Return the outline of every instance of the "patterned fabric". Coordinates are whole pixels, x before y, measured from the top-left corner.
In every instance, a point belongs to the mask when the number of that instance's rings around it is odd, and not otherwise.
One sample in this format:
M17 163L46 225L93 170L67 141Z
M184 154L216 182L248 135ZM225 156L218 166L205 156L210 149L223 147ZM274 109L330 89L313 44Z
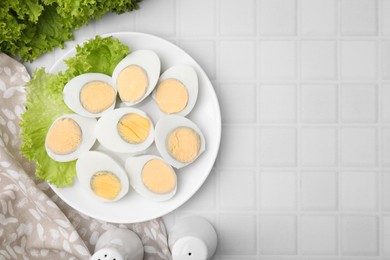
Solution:
M171 259L168 247L166 230L162 218L142 223L132 224L113 224L91 218L78 212L70 207L57 196L51 189L48 184L35 178L33 163L27 161L21 154L19 149L21 142L19 138L20 130L18 125L21 115L24 111L25 94L24 87L25 83L29 81L30 77L24 66L6 55L0 53L0 259L89 259L94 250L96 242L100 235L107 230L118 227L130 229L137 233L143 242L145 253L144 259L152 260L156 259Z

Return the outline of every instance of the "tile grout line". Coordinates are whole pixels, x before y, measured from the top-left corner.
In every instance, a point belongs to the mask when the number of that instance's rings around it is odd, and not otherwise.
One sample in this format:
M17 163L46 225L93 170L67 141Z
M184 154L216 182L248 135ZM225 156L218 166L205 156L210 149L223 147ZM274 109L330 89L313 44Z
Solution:
M336 107L337 115L337 138L336 136L337 144L337 170L336 174L337 182L336 196L337 200L336 205L337 226L336 224L337 232L336 244L337 248L336 251L336 255L340 257L342 256L342 231L341 202L341 195L340 191L341 187L341 164L342 160L341 141L341 115L340 111L341 105L341 87L342 71L341 64L342 66L341 53L341 0L336 1L335 7L336 31L336 60L337 82L337 109Z
M301 31L301 20L302 0L296 0L296 13L295 22L297 39L295 43L296 45L296 80L297 84L295 86L295 100L296 98L295 110L296 132L296 158L297 171L295 172L296 180L296 234L296 254L301 257L302 254L302 211L301 194L302 164L302 149L301 145L302 139L302 135L301 116L300 112L301 102L301 82L302 78L301 57L302 48Z

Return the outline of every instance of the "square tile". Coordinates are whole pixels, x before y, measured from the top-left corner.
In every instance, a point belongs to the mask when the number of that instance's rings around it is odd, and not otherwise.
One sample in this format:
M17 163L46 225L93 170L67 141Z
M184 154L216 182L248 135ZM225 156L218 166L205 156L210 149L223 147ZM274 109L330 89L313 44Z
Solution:
M384 122L386 123L390 123L390 84L383 84L382 87L381 99L382 103L382 117Z
M178 23L180 27L179 31L181 36L211 36L215 35L215 30L216 18L215 20L216 5L215 0L189 0L185 1L177 1L178 11Z
M383 154L382 157L382 161L383 165L389 167L390 165L390 128L386 127L382 128L382 143L381 141L382 146L382 150Z
M307 210L337 210L337 194L338 189L337 180L337 173L333 172L325 172L318 171L314 172L302 172L301 179L301 199L302 209Z
M256 254L256 232L257 228L256 217L255 215L235 214L221 214L219 217L218 232L218 236L219 240L218 243L217 254L228 255L252 255Z
M210 41L204 40L206 41L187 40L179 41L179 46L195 59L206 73L210 79L216 79L216 45L214 41Z
M386 80L389 80L390 78L390 41L382 41L382 78Z
M266 210L292 210L296 208L296 202L297 198L296 194L297 190L296 172L262 172L260 175L259 195L260 199L260 208Z
M296 0L260 0L259 25L259 30L261 35L294 35L296 32Z
M375 35L377 32L377 0L341 0L341 31L343 35Z
M219 10L220 20L220 34L230 36L250 36L256 34L256 0L242 0L239 5L235 0L222 0L220 6ZM234 17L234 19L231 18Z
M383 206L383 210L390 211L390 172L385 172L383 173L382 182L382 190Z
M301 151L302 165L307 166L335 166L337 163L337 130L334 128L303 128L301 132Z
M337 94L338 90L336 85L301 85L301 113L302 121L306 123L333 123L337 121L337 105L338 101Z
M267 80L272 79L282 80L287 79L296 79L296 41L260 41L259 54L260 64L259 62L260 70L260 77Z
M384 216L383 219L383 251L384 255L389 256L390 256L390 216Z
M342 85L340 93L341 104L340 111L341 115L341 119L343 122L354 123L372 123L377 121L377 85Z
M259 161L262 166L292 166L296 165L296 151L297 147L296 138L296 128L267 128L265 127L260 129L260 136L259 140L260 144L259 149Z
M253 127L247 127L243 126L235 127L232 126L228 127L223 127L222 134L220 151L218 157L218 163L224 167L235 166L244 167L242 166L248 167L255 166L256 162L256 129Z
M334 41L301 41L301 78L309 80L312 79L319 79L330 80L336 78L336 45Z
M376 79L377 73L377 45L375 41L342 41L341 44L341 75L342 79L347 80L363 80Z
M350 128L346 127L341 129L341 166L375 166L377 163L377 132L375 128Z
M101 19L97 19L95 22L95 30L97 35L102 34L111 33L115 31L118 32L135 31L136 12L126 12L122 14L119 15L113 12L109 12L105 14L104 14ZM106 21L111 21L109 22Z
M336 255L338 246L337 223L337 217L333 216L302 215L301 220L301 252L305 255Z
M388 15L390 12L390 0L382 0L382 7L380 11L382 12L382 31L384 35L390 35L390 16Z
M176 7L175 0L168 0L166 1L156 1L158 2L147 1L141 2L139 10L137 10L136 14L137 24L137 30L142 32L149 33L161 36L174 36L176 32Z
M216 170L213 169L204 183L196 193L184 204L180 207L180 210L192 210L190 211L196 210L198 213L199 211L214 210L216 207Z
M296 121L296 105L297 101L296 90L296 85L260 85L259 102L259 106L260 122L270 123L291 123Z
M296 254L297 250L297 221L295 216L286 215L282 216L269 215L259 216L259 239L258 248L261 255L275 255L273 254L282 255L291 255Z
M251 171L239 170L221 170L219 173L220 193L219 195L220 201L220 208L224 210L256 210L256 178L255 173ZM245 187L245 189L241 189L240 187Z
M377 173L373 172L342 172L340 179L340 205L342 210L363 211L372 211L377 209L378 201L378 184Z
M336 30L336 0L301 0L301 31L303 35L331 35L335 34Z
M248 80L255 79L256 51L256 45L254 41L221 41L220 46L220 72L219 79L228 80Z
M256 87L253 85L246 85L242 84L238 85L234 85L222 84L218 90L218 96L221 108L222 121L226 123L256 123Z
M341 221L341 251L342 255L359 256L378 255L378 220L376 216L342 216Z

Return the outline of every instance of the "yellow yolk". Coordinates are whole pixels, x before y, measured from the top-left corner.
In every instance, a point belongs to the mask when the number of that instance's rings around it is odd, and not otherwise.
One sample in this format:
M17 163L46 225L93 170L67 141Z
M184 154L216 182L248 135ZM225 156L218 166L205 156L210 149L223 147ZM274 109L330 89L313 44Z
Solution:
M148 84L148 78L146 73L144 69L139 66L135 65L130 65L121 71L118 76L117 80L117 84L119 95L122 101L129 102L133 103L139 100L145 95Z
M47 135L46 140L46 144L49 149L54 153L63 155L64 154L68 154L75 151L81 143L82 133L80 126L72 119L68 118L64 118L59 120L54 124L51 127Z
M157 193L167 193L171 191L175 188L176 184L176 176L174 172L170 166L163 161L158 159L152 159L145 164L142 170L142 180L145 186L151 191Z
M200 137L197 132L190 128L186 127L180 127L172 131L168 137L167 143L169 152L173 158L181 162L186 163L193 161L199 153L201 142Z
M116 94L115 90L109 85L103 82L99 81L88 82L81 90L80 93L80 100L83 107L88 111L92 113L98 113L102 112L107 109L113 104L115 100Z
M186 106L188 102L188 94L187 90L183 84L179 81L175 79L167 79L158 84L156 91L155 99L161 111L167 114L177 113L183 110Z
M123 116L118 123L117 127L120 135L122 139L130 143L134 143L136 144L144 142L148 136L150 131L150 127L151 123L148 119L140 115L134 113L130 113Z
M91 183L90 183L92 191L98 196L108 200L112 200L116 198L118 195L121 189L121 184L119 179L113 173L105 171L101 171L94 174L91 179Z

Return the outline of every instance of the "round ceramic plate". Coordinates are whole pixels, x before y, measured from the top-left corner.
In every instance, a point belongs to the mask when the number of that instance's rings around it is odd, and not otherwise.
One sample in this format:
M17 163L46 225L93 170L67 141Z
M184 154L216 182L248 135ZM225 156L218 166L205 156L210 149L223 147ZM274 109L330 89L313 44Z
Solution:
M195 60L177 46L161 38L147 34L127 32L102 35L102 37L111 36L118 39L123 43L129 46L131 51L142 49L149 49L155 51L161 59L162 71L176 64L186 64L191 66L196 70L199 80L199 93L195 107L187 117L197 124L204 134L206 142L206 150L197 160L188 166L176 171L178 179L178 187L176 195L170 200L163 202L154 202L146 199L137 194L131 187L128 194L120 200L112 203L103 203L90 196L77 179L71 187L63 188L52 187L59 197L75 209L91 217L110 222L119 223L132 223L141 222L165 215L179 207L194 195L199 189L207 178L214 164L219 148L221 136L221 118L218 100L213 87L206 74ZM155 125L163 115L149 96L136 107L145 111L152 119ZM54 64L50 71L54 73L67 68L63 61L76 54L75 47ZM97 143L92 149L106 152L124 166L124 162L129 155L112 153ZM159 155L154 144L144 153Z

